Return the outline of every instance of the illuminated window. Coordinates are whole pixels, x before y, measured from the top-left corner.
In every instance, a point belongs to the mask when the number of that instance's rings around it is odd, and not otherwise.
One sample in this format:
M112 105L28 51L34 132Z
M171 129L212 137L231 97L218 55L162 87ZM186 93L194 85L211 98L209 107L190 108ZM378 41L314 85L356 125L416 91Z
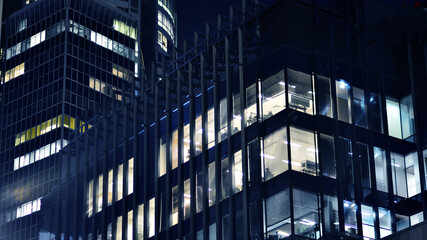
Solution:
M91 77L89 79L89 87L94 90L104 94L108 96L113 97L113 94L114 94L117 100L122 100L121 99L121 95L115 94L114 93L117 92L121 92L119 89L109 84L103 82L95 78ZM118 73L116 72L118 71L113 69L113 74L114 72ZM119 98L118 96L120 96L120 99Z
M115 64L113 64L112 71L113 75L118 76L118 77L128 81L130 81L132 78L130 74L130 71L122 67Z
M113 169L111 169L110 171L109 169L108 176L108 198L107 196L108 201L108 205L111 205L113 200Z
M31 214L35 212L40 211L41 207L41 199L43 198L38 198L38 199L25 203L18 207L17 206L16 214L16 218L20 218Z
M174 39L173 25L167 17L160 11L158 11L158 25L165 30L168 35L173 39Z
M158 43L162 49L166 52L167 52L167 40L166 36L164 36L162 32L158 31Z
M115 30L121 33L134 39L136 39L136 32L135 28L132 27L116 19L114 19L113 22L113 26L114 30Z
M93 180L90 180L88 185L87 200L87 213L89 217L92 216L93 210Z
M123 197L123 164L120 164L118 168L117 186L117 201L121 200Z
M128 212L127 221L127 240L132 240L133 238L133 210L131 210Z
M128 185L127 194L129 194L133 193L134 187L134 158L130 158L128 162L128 173L127 171L128 177Z
M103 194L103 176L102 174L98 176L98 182L97 199L97 212L100 212L102 210Z
M5 81L3 82L7 82L19 76L24 74L25 72L25 63L23 63L19 65L7 71L6 70L5 77Z
M148 217L149 223L149 229L148 236L151 237L155 235L155 198L153 198L149 200L149 219Z
M19 170L17 169L21 168L48 157L59 152L61 149L61 140L59 140L55 142L44 146L38 149L21 156L14 159L14 170ZM68 141L64 139L63 142L63 147L65 147L68 143Z

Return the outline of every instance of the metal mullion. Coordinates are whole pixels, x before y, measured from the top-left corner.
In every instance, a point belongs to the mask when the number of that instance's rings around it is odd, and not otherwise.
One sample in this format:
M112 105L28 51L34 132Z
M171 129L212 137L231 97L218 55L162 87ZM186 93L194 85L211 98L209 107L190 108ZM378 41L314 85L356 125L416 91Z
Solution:
M154 239L158 239L159 228L160 220L160 203L159 178L159 160L160 152L159 154L160 148L159 142L160 138L160 122L159 115L160 117L159 110L159 84L161 84L157 82L157 76L155 73L155 78L156 78L154 86L154 94L155 122L154 131L155 129L154 138L155 152L154 157L155 165L154 163L155 169L154 177L155 193L155 221L154 232L155 236Z
M189 70L189 96L190 100L189 104L190 122L190 193L191 197L190 202L190 233L191 239L195 239L195 221L194 217L195 211L194 197L193 192L194 194L195 180L195 173L194 175L195 167L195 143L194 139L195 129L195 108L194 89L193 68L193 64L190 62L188 66ZM183 198L183 195L179 197Z
M128 169L129 162L127 157L128 141L127 131L128 119L128 108L126 103L126 98L124 98L122 102L122 107L121 111L123 112L123 129L122 133L123 135L121 139L123 140L122 158L123 162L123 178L122 180L123 184L122 213L122 238L123 240L127 240L127 220L128 222L127 216L128 218L127 209L127 201L126 201L128 193ZM122 92L124 93L123 89Z
M202 183L202 203L203 207L202 209L203 219L203 232L209 232L209 215L208 192L208 134L208 128L207 124L208 120L207 113L207 95L205 79L205 57L202 53L200 56L201 86L201 93L202 115L202 127L203 131L202 140Z
M220 128L219 124L220 104L220 92L221 84L217 74L217 46L214 45L212 48L213 54L213 69L214 91L214 117L215 139L214 161L215 171L215 207L215 216L216 236L218 240L222 240L222 223L221 219L222 215L221 207L220 203L221 199L221 154L221 147L219 144L218 133Z
M170 177L171 167L171 145L172 119L171 121L172 116L170 104L170 82L169 77L166 76L165 63L165 59L163 56L162 61L163 75L162 80L163 78L165 82L166 98L166 183L165 210L167 218L166 221L166 239L170 238L169 228L171 224L170 221L171 197L171 181Z
M148 180L149 182L148 173L149 173L148 166L149 155L148 154L148 144L149 138L148 131L149 133L148 102L148 94L151 92L148 90L146 90L146 82L143 82L142 86L143 100L143 122L144 128L143 139L143 159L142 157L143 165L143 211L143 239L147 239L149 235L148 233L149 227L149 216L148 218L149 209L148 202L149 204L148 191ZM153 76L153 73L150 75Z
M180 139L183 139L183 116L182 93L182 89L181 72L179 69L177 72L177 82L178 114L178 127L177 125L178 133L178 188L178 240L182 240L182 230L183 212L181 208L182 204L182 200L181 196L183 196L183 178L182 174L183 156L183 141L180 141Z
M117 111L114 109L112 113L113 119L113 162L112 166L113 170L113 187L113 194L112 211L112 215L111 219L112 223L112 228L113 240L116 235L117 230L116 211L116 207L118 188L118 162L117 158L118 154L118 120ZM104 136L105 134L104 141L104 161L107 161L108 157L108 127L107 110L105 110L103 114L104 116Z
M235 239L235 218L236 212L234 203L233 190L233 171L234 153L233 146L231 138L231 129L232 103L231 89L230 68L230 44L227 36L225 39L225 55L226 77L226 84L227 106L227 133L228 137L227 141L228 151L228 164L227 168L229 172L229 179L230 183L227 190L229 199L229 214L230 226L229 239Z
M102 239L107 239L107 228L104 226L108 226L108 224L106 218L106 206L108 206L108 171L107 164L108 154L105 150L104 161L102 162L103 182L103 202L102 200L103 207L101 217L102 224L101 228L102 234ZM108 132L106 132L104 127L104 148L107 149L106 147L108 136ZM86 131L89 130L87 129L89 125L88 123L86 127ZM97 164L97 158L99 157L96 157L95 164ZM108 125L108 121L106 121L107 126Z

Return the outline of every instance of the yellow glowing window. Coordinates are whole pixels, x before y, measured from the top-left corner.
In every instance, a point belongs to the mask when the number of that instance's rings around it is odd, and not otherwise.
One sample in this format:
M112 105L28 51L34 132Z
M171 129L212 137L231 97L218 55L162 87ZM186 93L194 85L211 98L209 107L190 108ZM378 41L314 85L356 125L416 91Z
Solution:
M33 127L31 130L31 137L32 139L36 137L36 127Z
M24 74L25 72L25 63L23 63L19 65L7 71L6 70L5 78L5 82L7 82L12 79Z

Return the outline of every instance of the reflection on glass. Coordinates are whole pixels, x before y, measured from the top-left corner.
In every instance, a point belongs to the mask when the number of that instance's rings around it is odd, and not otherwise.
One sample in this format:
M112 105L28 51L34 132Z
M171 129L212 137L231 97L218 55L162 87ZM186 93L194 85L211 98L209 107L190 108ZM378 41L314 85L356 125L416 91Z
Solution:
M197 175L196 173L196 213L201 212L203 209L203 178L202 173L198 173Z
M138 230L137 228L138 239L143 239L144 229L144 204L140 204L138 207L138 211L137 224Z
M178 167L178 130L174 130L172 134L171 152L171 158L172 162L171 165L171 169L174 169Z
M213 162L209 164L208 169L208 190L209 206L212 206L216 201L216 196L215 177L215 162Z
M390 210L384 208L378 207L378 213L380 228L380 237L382 238L387 236L391 234L391 219Z
M272 116L284 109L285 109L286 105L285 91L284 70L283 70L266 79L262 83L262 92L263 114L263 120L267 119Z
M408 197L411 197L421 192L420 177L420 173L418 164L418 160L417 153L415 152L409 154L405 156L405 164L406 180L408 191Z
M112 204L113 198L113 169L111 169L110 171L109 169L108 176L108 195L107 199L108 203L108 206Z
M225 98L221 100L219 106L219 127L218 138L218 142L220 142L228 137L227 118L227 98Z
M381 104L379 94L374 93L370 93L369 104L370 119L369 126L372 130L382 133L383 131L382 119Z
M337 197L333 196L324 195L324 211L323 211L325 222L325 230L327 234L331 234L339 231L339 227L338 206L338 202Z
M355 125L362 127L367 128L367 107L365 103L364 91L365 90L354 87L353 90L353 105L354 115L353 113L354 121Z
M127 215L128 215L127 218L127 240L132 240L133 238L133 210L130 210Z
M154 236L155 232L155 198L151 198L149 201L149 227L148 232L149 232L148 236L150 237Z
M172 188L172 203L171 220L171 226L172 226L178 223L178 206L179 208L178 201L179 196L178 193L178 186L176 186Z
M228 158L225 158L221 160L221 188L222 194L221 199L224 199L228 197L229 195L229 188L231 181L230 177L229 164Z
M396 230L399 231L403 230L404 229L409 227L410 225L409 221L409 217L407 216L396 214L395 213L396 223Z
M361 181L363 187L371 188L369 187L371 187L370 174L371 176L370 170L369 157L368 146L358 143L357 142L356 147L358 151L358 157L360 165L360 169Z
M117 185L117 201L121 200L123 196L123 164L121 164L118 166L118 170Z
M268 238L277 239L283 239L291 235L291 226L290 201L289 188L282 191L271 196L266 199L265 214L266 224L267 228L266 230Z
M350 89L350 85L345 81L341 79L336 81L336 90L337 106L338 120L343 121L350 123L352 122L351 119L351 110Z
M320 142L319 147L321 148L319 153L322 169L322 175L333 178L336 178L336 163L335 159L334 142L334 137L323 134L319 134L319 140Z
M116 240L122 240L122 216L119 216L116 220Z
M257 122L257 107L256 100L257 102L256 91L256 84L252 84L252 85L246 88L246 107L245 111L246 125L249 126L254 123Z
M87 211L88 217L92 216L93 210L93 185L94 181L92 180L90 180L88 186L87 199Z
M160 148L159 151L158 168L158 176L160 177L166 173L166 138L165 136L159 139L159 144Z
M415 132L414 115L413 104L412 99L412 95L409 95L401 100L400 103L401 112L402 126L402 135L403 139L405 139L409 141L414 142L413 136Z
M190 217L190 206L191 200L190 183L190 179L188 179L184 181L184 189L183 198L184 210L184 219L186 219Z
M405 174L405 163L403 155L391 152L391 166L392 170L393 188L394 194L397 195L404 197L407 197L406 179Z
M194 138L195 144L194 142L195 156L196 156L202 152L202 138L203 134L202 123L202 115L199 115L195 120L195 129Z
M387 173L386 160L385 151L379 148L375 147L374 148L374 154L375 168L376 178L377 190L385 192L388 192Z
M234 193L236 193L242 190L243 184L243 176L242 163L242 159L241 150L240 150L234 153L234 159L233 174L234 172L233 181L233 185Z
M134 158L130 158L128 162L128 170L127 175L128 173L128 180L127 178L128 184L127 193L128 195L132 193L133 193L134 185Z
M98 182L97 199L97 212L100 212L102 209L103 193L103 176L102 174L98 176Z
M317 175L317 150L315 142L315 135L313 132L296 128L291 126L290 131L291 158L291 166L293 170L313 175Z
M239 93L235 93L234 95L233 93L233 116L231 124L232 124L232 134L234 134L240 131L241 129L241 119L240 100L240 95Z
M262 160L264 164L264 177L265 181L266 181L278 175L283 172L287 171L289 163L288 158L287 144L288 142L287 136L286 127L284 127L269 135L263 140L264 150L261 156Z
M399 103L396 101L390 99L386 99L386 100L387 122L389 135L397 138L402 139L401 127L400 110Z
M318 198L316 194L294 189L293 192L293 199L294 219L295 235L303 236L309 239L319 239L320 235L320 228L321 224L319 221L319 209Z
M289 97L288 95L289 101L289 107L296 110L309 114L314 114L313 96L312 79L312 75L290 69L288 69L287 72L288 81L289 87L288 85Z
M215 144L215 135L214 118L214 108L210 108L207 113L208 122L207 123L207 135L208 145L208 149L214 146Z
M362 204L361 206L362 226L363 235L365 239L375 239L374 217L374 215L373 208L369 206Z
M184 156L183 163L187 162L190 158L190 141L191 143L190 136L190 125L188 122L183 128L183 137L184 135L183 144L183 154Z
M357 208L355 202L344 200L343 199L344 209L344 215L345 227L345 231L351 234L357 234L358 232L357 223L356 212Z
M332 102L331 87L331 83L330 78L322 76L318 76L317 79L316 86L317 84L316 100L318 107L318 114L332 118L333 117Z

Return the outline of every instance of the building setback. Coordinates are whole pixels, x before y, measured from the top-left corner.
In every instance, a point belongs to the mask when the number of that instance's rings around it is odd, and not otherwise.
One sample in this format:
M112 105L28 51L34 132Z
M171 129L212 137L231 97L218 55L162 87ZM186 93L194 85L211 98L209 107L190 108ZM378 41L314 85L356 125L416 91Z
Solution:
M97 66L97 56L108 48L78 35L80 27L104 25L103 21L89 26L72 15L86 13L79 4L65 12L65 30L57 34L67 39L75 37L91 45L90 54L95 60L81 65L95 66L94 87L98 79L117 79L124 78L121 87L112 92L122 97L101 93L91 109L61 112L62 119L56 118L57 128L35 136L39 140L61 129L57 139L67 143L56 153L32 164L14 160L19 154L32 152L32 132L27 136L26 113L12 118L11 130L2 129L4 135L12 131L11 137L2 139L2 153L13 156L2 164L7 171L2 177L1 205L2 209L1 239L27 239L26 234L33 234L31 239L284 239L379 239L406 229L405 234L425 219L426 212L426 152L425 105L426 99L425 14L421 8L394 8L379 1L280 1L270 7L243 0L241 9L230 8L230 16L219 16L217 25L208 25L190 41L184 42L182 51L170 47L173 37L168 31L167 24L159 23L157 43L162 49L165 45L160 33L169 35L166 51L155 55L161 63L142 68L140 85L134 84L125 89L126 77L134 77L135 72L125 74L132 61L112 49L106 60ZM12 69L4 79L4 95L24 84L28 67L21 68L18 54L11 49L9 61L6 50L5 69ZM74 59L74 45L70 39L71 51L65 46L62 60L76 62L76 68L60 62L64 81L86 81L90 89L90 73L79 69L80 54ZM49 163L57 179L52 186L34 193L35 184L25 182L31 168ZM118 41L110 21L101 34L123 45L128 47L132 37L119 36ZM105 10L116 12L106 7L102 12L97 8L88 8L98 16L111 16ZM6 108L13 97L3 97L3 112L9 112ZM16 46L20 38L11 36L7 46ZM53 116L35 121L41 126ZM30 204L25 200L28 192L33 196ZM39 226L27 232L22 226L34 226ZM110 64L105 74L95 75L100 71ZM123 17L120 22L130 25ZM42 56L35 53L30 57Z

